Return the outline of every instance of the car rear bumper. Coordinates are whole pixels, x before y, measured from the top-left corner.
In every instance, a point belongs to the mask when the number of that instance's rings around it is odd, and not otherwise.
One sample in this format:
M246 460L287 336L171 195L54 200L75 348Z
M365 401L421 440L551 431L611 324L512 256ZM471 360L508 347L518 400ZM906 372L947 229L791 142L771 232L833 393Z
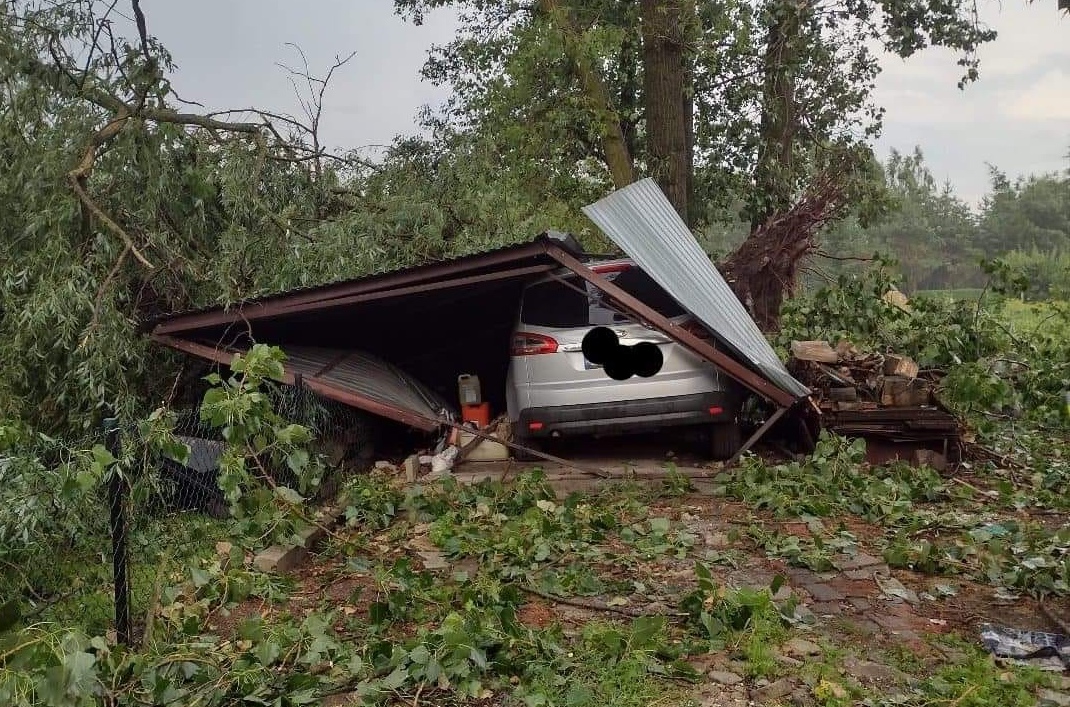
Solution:
M594 434L608 434L649 431L669 427L733 421L736 417L735 402L729 392L719 391L691 395L563 406L524 409L520 412L517 431L521 437L534 438Z

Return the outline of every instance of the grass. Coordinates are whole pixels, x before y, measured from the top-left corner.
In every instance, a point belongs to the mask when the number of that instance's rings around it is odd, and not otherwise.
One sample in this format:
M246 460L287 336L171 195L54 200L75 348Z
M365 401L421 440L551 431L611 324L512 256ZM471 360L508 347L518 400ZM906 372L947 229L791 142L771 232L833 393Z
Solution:
M1036 693L1039 688L1052 686L1052 675L1031 668L1003 667L997 666L990 657L972 644L959 643L967 659L959 664L945 666L923 681L917 689L916 699L909 704L918 705L948 704L957 707L1031 707L1037 703Z
M979 288L964 288L960 289L922 290L915 291L914 297L927 297L935 299L949 299L953 301L975 300L982 294L983 290Z
M1003 308L1003 317L1016 332L1025 335L1048 333L1060 311L1064 311L1069 303L1060 301L1034 302L1027 302L1017 299L1006 299Z

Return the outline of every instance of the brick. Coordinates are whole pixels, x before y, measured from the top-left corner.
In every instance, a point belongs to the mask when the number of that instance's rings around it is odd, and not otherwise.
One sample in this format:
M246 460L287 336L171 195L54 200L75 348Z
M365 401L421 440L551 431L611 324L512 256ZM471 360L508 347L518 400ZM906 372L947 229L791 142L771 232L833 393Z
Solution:
M838 601L844 599L844 594L832 586L825 584L816 583L814 584L809 584L804 587L814 600L818 602L825 602Z
M821 616L839 616L842 612L842 608L838 602L820 602L812 605L811 608L814 614Z
M875 593L876 587L872 581L866 580L852 580L845 577L840 577L829 583L829 586L838 591L847 597L854 597L865 598L870 596Z
M872 604L867 599L858 597L850 597L848 601L857 611L864 613L868 612L872 609Z
M839 560L834 563L838 569L845 571L860 570L864 568L871 567L881 564L879 559L864 553L859 553L854 556Z

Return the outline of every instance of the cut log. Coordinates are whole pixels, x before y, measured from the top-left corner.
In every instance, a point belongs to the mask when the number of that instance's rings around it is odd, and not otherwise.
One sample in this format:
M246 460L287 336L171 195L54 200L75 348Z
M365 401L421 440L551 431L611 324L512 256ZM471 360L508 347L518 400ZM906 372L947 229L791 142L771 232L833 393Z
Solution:
M841 359L845 360L854 358L858 356L859 352L856 346L846 339L842 339L836 345L835 350Z
M900 376L886 376L880 382L880 401L882 405L889 407L910 407L927 405L931 403L932 388L924 381Z
M830 364L839 362L839 356L835 350L825 341L791 341L791 353L794 358L801 361L811 361Z
M916 378L919 370L918 364L909 357L892 354L885 356L884 369L884 374L888 376L897 376L912 379Z

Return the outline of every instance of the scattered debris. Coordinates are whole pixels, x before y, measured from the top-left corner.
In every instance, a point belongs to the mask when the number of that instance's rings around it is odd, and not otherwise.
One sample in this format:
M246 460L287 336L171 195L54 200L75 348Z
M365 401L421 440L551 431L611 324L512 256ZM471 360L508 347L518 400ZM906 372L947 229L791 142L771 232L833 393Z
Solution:
M404 460L403 467L404 469L406 482L411 483L415 482L420 470L420 458L416 455L411 455Z
M1039 707L1070 707L1070 695L1046 688L1042 688L1037 692L1038 700Z
M981 630L981 639L987 650L997 657L1007 659L1013 663L1027 665L1043 670L1060 671L1070 668L1070 638L1064 635L1002 627L991 624L983 624Z
M788 365L790 371L814 390L816 396L823 407L839 401L835 409L864 409L878 407L906 407L934 405L933 394L937 377L934 372L926 371L924 377L917 364L910 357L894 354L862 353L850 342L842 341L834 348L824 341L792 341L791 346L792 357ZM830 395L831 389L854 388L858 400L853 404L843 401L845 394L842 390Z
M452 444L440 452L431 457L430 463L431 471L427 478L432 479L436 479L442 477L452 470L455 461L460 449Z
M449 562L445 560L445 555L440 551L419 551L417 553L421 559L423 565L426 570L431 571L443 569L448 569L450 566Z
M961 460L964 436L962 422L941 404L935 393L940 374L935 371L924 371L908 356L891 353L862 352L850 342L843 340L834 347L823 341L794 341L791 345L792 357L788 364L789 372L814 390L814 400L821 412L823 425L831 431L845 436L866 438L869 462L883 463L897 458L918 466L926 465L941 471Z
M883 577L875 574L874 579L884 595L889 598L896 600L901 600L913 605L918 604L920 600L916 592L906 587L897 579L893 577Z

